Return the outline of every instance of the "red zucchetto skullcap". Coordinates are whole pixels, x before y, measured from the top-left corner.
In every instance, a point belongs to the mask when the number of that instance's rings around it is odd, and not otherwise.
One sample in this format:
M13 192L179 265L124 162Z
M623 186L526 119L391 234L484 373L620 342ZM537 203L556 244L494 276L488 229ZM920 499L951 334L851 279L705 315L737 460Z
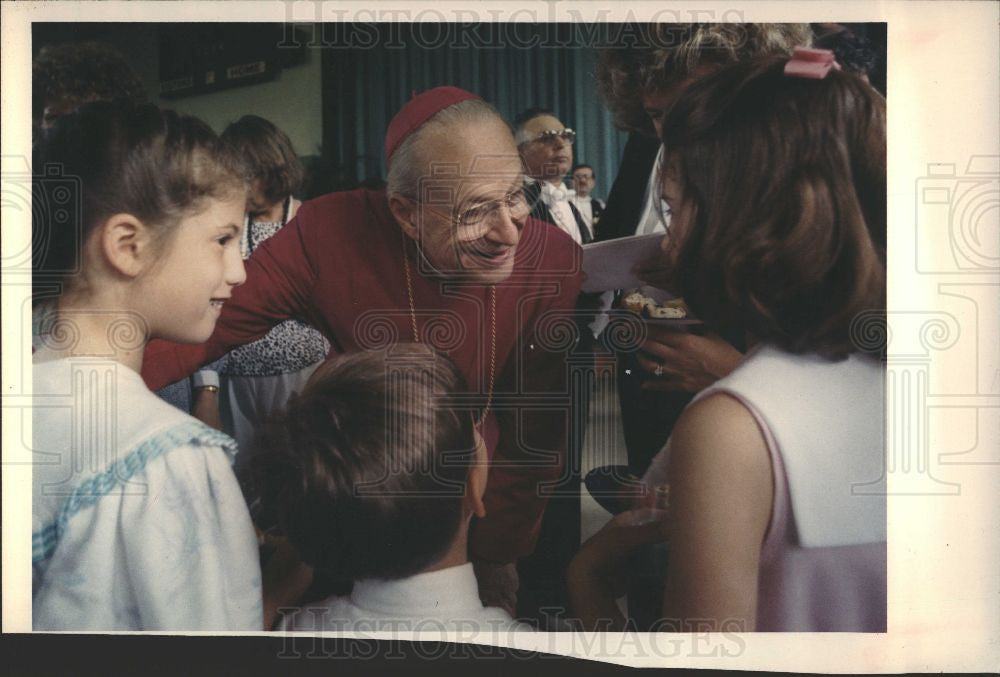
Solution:
M426 91L413 97L393 118L388 127L385 140L385 158L387 163L402 142L414 131L434 115L444 109L466 100L481 99L478 95L456 87L448 86L441 86Z

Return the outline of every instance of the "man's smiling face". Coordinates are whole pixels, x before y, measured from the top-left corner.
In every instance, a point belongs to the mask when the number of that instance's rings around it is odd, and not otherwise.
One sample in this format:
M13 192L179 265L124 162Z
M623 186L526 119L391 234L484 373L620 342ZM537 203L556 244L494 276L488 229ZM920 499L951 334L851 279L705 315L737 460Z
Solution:
M414 201L412 220L424 258L441 275L492 284L505 281L512 271L516 250L529 210L522 196L523 176L521 161L509 130L500 119L433 130L421 139L422 155L428 166L426 176L433 177L433 165L459 167L458 176L442 180L431 179L424 183Z

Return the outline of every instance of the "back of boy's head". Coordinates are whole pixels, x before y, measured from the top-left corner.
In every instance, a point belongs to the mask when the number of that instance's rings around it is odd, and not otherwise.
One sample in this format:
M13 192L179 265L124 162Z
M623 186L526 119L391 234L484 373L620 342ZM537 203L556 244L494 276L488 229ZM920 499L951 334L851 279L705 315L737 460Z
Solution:
M454 541L463 522L465 487L475 453L472 412L456 408L455 397L465 391L465 380L449 359L421 346L403 344L386 351L366 351L337 358L321 366L303 392L260 430L256 448L261 449L254 472L265 514L274 521L307 563L338 580L400 579L418 573L440 558Z
M254 115L246 115L228 126L221 135L222 139L233 146L241 155L253 174L252 178L259 184L255 187L270 204L284 200L287 196L301 192L305 178L305 169L295 153L290 139L285 133L268 120Z
M885 100L858 76L833 70L822 80L788 77L783 72L787 59L778 57L731 66L692 85L674 106L664 124L664 146L668 151L668 171L677 170L686 225L677 254L676 285L696 315L716 326L741 329L792 352L814 352L836 359L859 349L851 333L851 322L862 312L885 311L886 171Z
M132 214L155 231L160 245L166 244L175 225L185 217L202 211L210 200L246 194L246 169L239 157L201 120L151 105L120 101L88 103L73 113L59 118L55 125L35 149L35 172L39 175L33 183L33 279L36 295L46 288L63 291L79 268L83 243L98 224L116 213Z

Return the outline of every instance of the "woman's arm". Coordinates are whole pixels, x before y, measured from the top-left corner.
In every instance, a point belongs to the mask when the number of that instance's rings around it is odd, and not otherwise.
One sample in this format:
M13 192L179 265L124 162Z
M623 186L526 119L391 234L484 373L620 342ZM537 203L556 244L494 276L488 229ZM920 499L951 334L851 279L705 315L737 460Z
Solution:
M193 389L192 398L191 414L200 421L213 428L222 431L223 429L219 404L219 392L216 388L214 391L202 388Z
M664 510L639 509L620 513L611 520L582 546L568 568L567 585L573 610L584 631L620 631L626 629L626 621L615 602L625 591L624 579L626 562L629 556L639 546L667 540L669 528Z
M752 414L735 398L721 393L708 396L687 409L673 431L669 470L671 489L671 542L663 614L671 629L683 631L753 631L756 623L759 564L762 543L770 520L773 492L773 473L764 438Z

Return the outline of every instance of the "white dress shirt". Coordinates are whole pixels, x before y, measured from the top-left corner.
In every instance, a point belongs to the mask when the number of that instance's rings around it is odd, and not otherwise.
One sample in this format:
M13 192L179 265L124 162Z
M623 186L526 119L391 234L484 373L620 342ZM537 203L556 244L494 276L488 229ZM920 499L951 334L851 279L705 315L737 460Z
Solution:
M594 225L592 205L592 198L590 195L581 197L577 195L575 191L570 190L570 200L574 206L580 213L590 233L592 238L594 234Z
M541 198L552 214L557 226L572 237L577 244L581 244L582 240L577 223L569 203L569 195L570 191L561 184L555 184L547 182L541 182Z
M648 180L644 198L644 206L634 235L647 235L657 233L665 233L670 223L671 214L668 206L662 199L662 191L657 184L660 178L660 173L658 169L661 165L663 157L663 148L661 144ZM607 312L613 304L614 291L608 291L603 294L601 298L598 312L593 322L589 326L596 339L610 321Z
M658 169L661 165L663 157L663 147L661 144L648 181L644 199L644 208L634 235L646 235L656 233L665 233L670 223L670 209L662 199L662 191L657 184L660 176ZM662 204L657 206L657 200Z
M531 630L530 626L515 622L503 609L483 606L479 596L478 583L471 562L398 580L377 580L371 579L356 581L350 594L346 596L334 596L304 607L282 619L280 629L298 631L409 632L432 631L440 632L489 633L483 640L497 643L492 635L517 631Z

